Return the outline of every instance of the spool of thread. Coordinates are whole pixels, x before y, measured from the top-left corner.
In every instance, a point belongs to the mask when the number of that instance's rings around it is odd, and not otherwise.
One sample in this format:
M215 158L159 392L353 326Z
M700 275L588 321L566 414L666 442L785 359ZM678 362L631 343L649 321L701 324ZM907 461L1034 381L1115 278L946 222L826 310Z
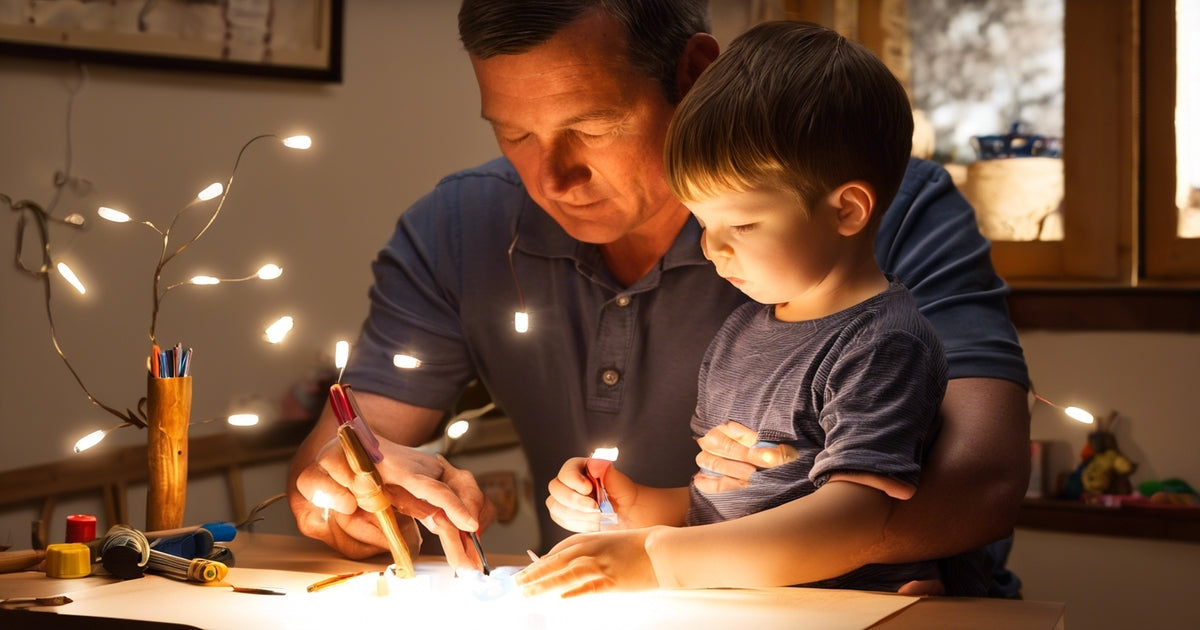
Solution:
M91 550L87 545L80 543L57 543L46 546L45 570L47 577L60 578L75 578L88 576L91 572Z
M109 574L122 580L139 578L144 575L149 559L150 544L142 532L125 526L117 525L110 529L101 546L100 551L102 565Z
M66 542L71 543L86 543L90 542L96 538L96 517L88 514L73 514L67 516L66 525Z

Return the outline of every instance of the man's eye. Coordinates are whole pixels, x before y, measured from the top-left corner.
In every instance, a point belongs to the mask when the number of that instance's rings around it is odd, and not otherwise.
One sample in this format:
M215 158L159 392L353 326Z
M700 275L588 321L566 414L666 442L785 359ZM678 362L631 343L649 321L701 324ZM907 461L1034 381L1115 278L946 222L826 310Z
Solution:
M585 142L591 143L602 142L612 138L616 134L615 130L609 130L598 133L589 133L588 131L580 130L575 130L576 135Z

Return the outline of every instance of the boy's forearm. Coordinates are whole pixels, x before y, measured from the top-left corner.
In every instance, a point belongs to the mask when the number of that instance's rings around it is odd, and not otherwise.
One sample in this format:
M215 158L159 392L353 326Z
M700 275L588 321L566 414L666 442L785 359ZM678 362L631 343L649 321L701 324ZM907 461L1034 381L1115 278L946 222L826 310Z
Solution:
M669 488L657 488L639 485L637 495L633 505L627 510L623 510L620 516L626 528L661 526L680 527L684 525L689 503L689 487Z
M867 562L894 563L947 557L973 549L1011 534L1019 506L1028 484L1029 468L1029 416L1024 388L1012 382L998 379L956 379L950 381L942 408L943 427L924 470L917 492L911 499L897 504L887 524L884 540L867 554Z
M661 587L723 587L780 586L804 583L838 576L862 565L861 552L878 544L894 500L875 489L851 482L831 481L814 493L770 510L717 524L691 527L657 529L648 535L645 545Z

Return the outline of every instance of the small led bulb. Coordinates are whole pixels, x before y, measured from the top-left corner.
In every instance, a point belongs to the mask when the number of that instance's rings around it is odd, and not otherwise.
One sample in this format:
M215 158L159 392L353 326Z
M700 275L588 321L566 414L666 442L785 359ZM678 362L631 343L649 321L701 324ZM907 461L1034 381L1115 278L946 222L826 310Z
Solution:
M404 354L396 354L393 359L393 363L397 367L405 369L415 369L421 365L421 361L415 357Z
M529 327L529 320L528 313L521 311L516 311L514 317L515 330L519 333L524 333L528 331Z
M216 182L203 189L197 196L199 200L206 201L212 199L222 194L224 187L218 182Z
M270 280L278 278L282 275L282 269L278 266L274 264L267 264L260 268L256 273L257 277L263 280Z
M267 338L270 343L276 344L282 342L286 336L293 328L294 322L293 318L289 316L283 316L267 328L266 332Z
M96 430L77 441L73 448L73 452L77 454L94 446L100 442L106 436L107 432L103 430Z

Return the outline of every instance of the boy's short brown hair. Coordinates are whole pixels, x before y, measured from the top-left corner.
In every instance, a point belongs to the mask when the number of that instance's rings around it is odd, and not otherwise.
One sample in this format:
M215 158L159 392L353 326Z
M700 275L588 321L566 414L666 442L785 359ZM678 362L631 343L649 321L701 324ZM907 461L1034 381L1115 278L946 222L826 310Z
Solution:
M824 27L809 23L783 21L760 24L735 39L683 98L668 129L665 156L668 186L683 201L699 200L724 190L742 191L771 186L794 192L805 209L842 184L860 179L874 186L878 218L891 202L902 180L911 152L913 127L911 107L906 92L895 77L870 50Z

